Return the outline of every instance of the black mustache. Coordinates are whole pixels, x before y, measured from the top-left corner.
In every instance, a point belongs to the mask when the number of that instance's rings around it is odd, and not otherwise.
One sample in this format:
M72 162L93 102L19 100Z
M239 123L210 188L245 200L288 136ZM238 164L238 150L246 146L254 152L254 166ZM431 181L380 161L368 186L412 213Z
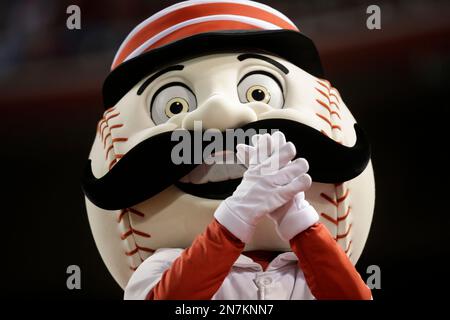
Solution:
M82 188L88 199L97 206L107 210L116 210L131 207L157 194L173 184L194 169L199 164L174 164L171 158L171 154L173 147L181 142L171 140L172 132L165 132L149 138L141 142L124 155L120 161L106 174L102 177L97 179L93 174L91 166L91 160L88 161L82 177ZM354 127L357 139L355 145L351 147L347 147L329 138L317 130L304 124L295 121L283 119L266 119L247 124L240 129L244 130L253 129L258 133L260 129L269 132L273 130L279 130L284 133L287 141L291 141L297 149L297 157L303 157L309 162L310 168L308 172L315 182L328 183L340 183L353 179L363 172L367 165L370 158L370 146L366 136L362 129L355 123ZM202 154L205 147L212 142L202 141ZM191 137L194 137L194 131L189 131ZM191 152L192 158L195 152Z

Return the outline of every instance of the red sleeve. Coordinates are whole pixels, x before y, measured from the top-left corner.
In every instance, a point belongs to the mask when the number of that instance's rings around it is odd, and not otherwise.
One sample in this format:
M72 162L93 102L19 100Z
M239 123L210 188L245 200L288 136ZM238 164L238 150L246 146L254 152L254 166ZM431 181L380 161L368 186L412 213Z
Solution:
M244 248L245 244L214 219L203 233L196 238L191 246L183 251L181 255L174 261L170 268L164 272L161 279L155 287L151 290L147 296L147 300L204 300L211 299L220 287L222 283L230 271L232 266L237 259Z
M352 300L367 299L371 299L371 291L366 285L353 265L339 245L336 242L323 224L318 223L301 233L300 233L290 240L290 244L293 251L299 259L299 267L303 270L306 281L312 293L316 299L347 299Z

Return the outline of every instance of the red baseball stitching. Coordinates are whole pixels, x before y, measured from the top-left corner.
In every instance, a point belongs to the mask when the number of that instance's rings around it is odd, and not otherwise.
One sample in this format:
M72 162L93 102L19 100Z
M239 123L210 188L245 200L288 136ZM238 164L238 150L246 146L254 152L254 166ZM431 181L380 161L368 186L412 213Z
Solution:
M109 125L109 120L110 120L119 116L120 114L120 112L118 112L116 113L103 118L102 119L99 123L100 129L104 123L105 124L105 128L104 126L102 130L101 129L102 135L102 140L103 138L104 131Z
M349 234L351 230L352 226L352 224L350 224L348 229L347 230L344 234L338 234L335 239L337 240L346 238Z
M114 159L110 162L109 166L109 170L113 169L112 168L117 162L119 160L123 157L123 154L116 154Z
M334 120L341 121L340 108L339 104L341 99L338 91L331 86L330 82L324 79L316 79L316 81L321 87L315 87L316 91L320 94L320 97L316 99L316 101L320 107L326 109L328 112L328 117L320 113L315 113L318 117L330 126L331 130L331 138L324 130L320 131L327 136L342 144L342 142L338 140L336 134L332 131L334 130L342 132L342 127L337 123ZM350 217L351 207L346 205L344 214L335 218L334 217L322 211L321 216L336 226L338 230L335 239L337 241L341 239L346 239L346 237L350 235L352 224L350 224L347 230L343 234L339 234L339 228L342 223L346 223L348 218ZM320 196L335 207L339 209L340 204L346 200L350 193L348 188L342 188L342 183L340 184L335 184L334 193L334 197L322 192ZM350 240L345 249L346 254L351 257L351 252L349 253L352 242L352 240ZM337 216L339 213L338 209Z
M315 89L319 91L320 90L322 95L324 95L327 99L329 101L330 105L334 105L340 111L339 100L342 100L338 91L336 88L332 87L329 81L322 79L317 79L316 82L326 88L328 92L328 95L324 92L317 88ZM331 100L331 97L334 97L337 101L335 102ZM337 95L330 91L333 90L337 93ZM322 83L321 81L327 82L325 83L327 84Z
M142 251L150 253L152 253L156 251L150 248L137 245L136 241L135 243L135 248L133 250L127 251L126 250L125 255L129 256L133 256L134 255L140 251Z
M321 216L332 223L336 226L338 230L341 223L346 222L350 216L351 210L351 206L347 206L346 213L342 216L338 217L335 219L327 213L321 212ZM332 199L328 194L322 193L319 195L326 200L337 208L338 208L341 203L349 196L350 192L349 188L346 189L345 194L338 198L337 192L337 188L341 185L337 184L339 185L335 185L335 195L337 200ZM349 236L352 225L352 223L344 234L337 234L335 238L336 242L341 239L345 239L348 235ZM346 252L347 253L348 249Z
M107 114L115 110L115 107L112 107L108 109L103 113L103 116L98 123L97 127L97 131L100 132L100 128L103 123L103 121L104 121Z
M322 215L323 217L337 226L339 226L339 224L341 221L345 221L347 218L349 216L351 207L349 205L347 209L347 210L344 216L338 217L337 219L333 219L332 217L325 213L321 213L321 217Z
M330 100L329 94L326 93L320 89L316 87L315 89L323 96L328 100Z
M123 157L123 154L116 154L114 159L110 162L109 166L109 170L113 169L112 168L117 162L119 160Z
M330 87L322 82L318 80L316 80L316 82L328 90L330 90ZM329 82L327 80L323 80L321 81L326 81Z
M108 109L104 112L103 116L105 117L108 113L109 113L115 110L117 108L113 107L112 107Z
M130 212L131 213L142 218L146 217L144 213L133 208L127 208L125 209L120 210L119 216L117 218L117 222L120 222L125 214L126 213Z
M109 164L108 167L110 171L115 164L116 164L117 160L115 157Z
M117 124L112 126L111 125L110 130L123 127L123 124Z
M337 97L341 100L342 100L340 96L339 91L331 85L331 84L328 80L324 79L317 78L316 81L323 86L329 90L335 90L338 96Z
M330 116L333 115L337 116L340 120L341 118L340 114L336 111L334 111L324 102L319 99L316 99L316 102L319 103L320 106L324 107L328 111ZM335 104L334 101L333 103Z
M101 131L101 137L105 151L105 160L107 160L110 153L115 147L115 143L119 143L128 141L128 138L124 137L119 137L113 138L107 146L107 141L108 137L112 137L112 133L111 130L118 128L123 127L123 124L117 124L109 127L109 120L110 120L119 116L121 112L117 112L113 114L107 115L114 110L113 109L106 111L103 119L100 123L100 128L104 123L105 125ZM108 168L111 169L123 155L120 154L116 154L113 160L109 164ZM105 130L109 129L109 133L104 136Z
M336 130L342 131L342 128L338 125L333 124L327 117L322 115L318 113L315 114L321 119L325 121L331 128L331 129Z
M104 138L104 134L105 130L109 127L108 126L107 122L103 122L105 123L105 125L101 131L101 137L102 141Z
M339 102L339 99L337 95L332 92L330 92L329 96L332 97L336 98L337 102Z
M142 231L136 229L130 226L130 227L126 232L122 233L121 238L123 240L124 240L130 236L130 235L135 234L143 237L150 238L151 236L151 235Z
M118 154L114 152L116 143L122 143L128 141L128 137L114 137L112 130L115 129L121 128L125 125L122 123L115 124L111 126L109 124L109 120L113 119L119 116L120 112L111 113L117 109L111 108L104 112L104 114L98 125L98 130L105 152L105 160L107 161L111 153L113 153L113 158L109 164L109 169L111 169L117 161L123 157L123 154ZM138 236L146 238L151 238L150 234L132 227L130 219L125 227L128 229L124 232L119 234L122 241L129 241L129 238L132 237L132 243L134 243L134 249L123 252L128 257L133 256L141 251L144 252L152 253L156 250L151 249L151 248L139 245L136 238ZM120 209L117 219L117 224L122 224L126 214L128 220L130 214L139 216L144 218L145 214L133 208ZM135 271L137 268L132 261L129 260L130 265L129 266L130 270ZM143 262L143 257L139 255L139 259ZM110 138L110 142L108 142L108 138Z
M113 148L114 147L111 143L111 145L109 145L108 149L106 151L105 160L109 159L108 158L109 153Z
M326 89L328 93L324 91L317 87L315 87L316 91L322 96L326 98L327 103L317 98L316 101L318 105L324 108L328 111L328 117L319 113L315 113L320 119L324 121L330 126L331 130L337 130L342 131L342 128L338 125L332 121L332 115L336 116L340 121L341 117L339 113L339 112L335 110L332 110L331 106L335 106L337 110L339 110L339 105L338 107L337 103L331 101L330 97L332 93L330 91L330 87L327 85L318 80L315 81Z
M128 208L129 212L130 212L141 217L145 217L145 214L133 208Z
M107 160L108 158L109 152L114 148L116 143L119 143L128 141L128 138L113 138L111 141L111 143L106 151L105 159ZM111 136L111 133L107 134L110 136ZM106 137L105 139L105 144L106 142ZM116 159L117 157L119 155L116 155ZM120 157L121 159L121 156Z
M152 236L149 234L132 227L130 223L129 229L125 232L121 234L121 240L125 240L132 235L134 242L135 248L129 251L126 251L125 254L126 256L130 257L140 252L141 251L151 253L155 252L155 250L148 247L138 245L135 235L141 236L142 237L149 238ZM125 214L132 214L136 215L140 217L145 217L144 213L136 209L132 208L122 209L117 221L119 222L122 220ZM134 271L138 268L135 266L130 266L131 271ZM143 261L142 256L139 256L142 263Z
M333 199L328 195L324 193L321 193L320 196L332 204L336 207L337 207L340 205L338 204L342 202L348 197L349 193L349 189L347 187L346 191L343 196L340 197L335 200Z
M104 123L105 125L101 130L101 135L102 141L104 138L104 134L105 130L109 127L109 120L110 120L120 115L120 112L117 112L117 113L107 116L109 117L105 117L100 121L99 125L101 129Z
M350 240L346 249L345 248L345 253L348 254L348 252L349 252L353 241L351 240Z
M103 120L101 120L100 125L100 126L112 119L120 115L120 112L118 112L116 113L103 118Z
M122 209L119 214L117 220L118 223L121 222L122 219L125 214L129 212L140 217L145 217L145 214L133 208L125 208L127 209Z
M111 137L111 132L110 132L104 137L103 141L103 145L105 149L106 147L106 143L108 138Z
M120 128L123 127L123 124L118 124L114 125L110 127L109 126L109 131L110 131L103 139L103 143L105 149L106 146L106 142L108 137L111 137L112 131L114 129Z
M340 120L341 118L341 117L339 113L335 111L331 111L330 115L334 115L337 116Z
M332 112L331 108L324 102L319 99L316 99L316 102L320 104L319 105L323 107L331 114Z

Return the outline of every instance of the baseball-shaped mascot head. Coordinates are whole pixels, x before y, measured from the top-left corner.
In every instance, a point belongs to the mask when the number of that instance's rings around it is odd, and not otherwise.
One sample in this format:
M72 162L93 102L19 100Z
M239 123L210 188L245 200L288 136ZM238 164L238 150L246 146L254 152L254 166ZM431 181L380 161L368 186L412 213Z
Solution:
M270 7L256 2L236 0L193 0L179 3L157 13L142 22L124 40L115 57L103 88L105 111L97 126L97 132L82 181L90 224L98 248L109 271L123 288L135 269L158 248L186 248L207 226L221 201L231 195L241 180L245 167L238 163L173 162L173 151L178 145L173 133L183 129L194 133L214 129L223 133L229 129L280 130L295 144L298 156L308 159L313 185L306 193L306 198L316 209L325 225L355 264L362 251L369 231L374 205L374 181L368 142L337 90L324 77L317 51L313 43L286 16ZM246 250L290 250L289 244L277 236L272 220L267 218L259 224L252 240L246 246ZM223 147L223 153L232 154L235 148ZM200 143L200 155L206 145Z

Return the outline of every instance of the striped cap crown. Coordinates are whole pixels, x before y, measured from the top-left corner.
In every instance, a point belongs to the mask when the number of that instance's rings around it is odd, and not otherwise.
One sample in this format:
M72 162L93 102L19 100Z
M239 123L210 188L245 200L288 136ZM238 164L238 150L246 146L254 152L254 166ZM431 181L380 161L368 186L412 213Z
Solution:
M201 33L234 30L286 30L299 31L293 22L280 12L266 5L252 1L238 0L190 0L173 5L153 15L135 27L122 43L112 63L111 70L123 63L144 53L163 46L169 43Z

